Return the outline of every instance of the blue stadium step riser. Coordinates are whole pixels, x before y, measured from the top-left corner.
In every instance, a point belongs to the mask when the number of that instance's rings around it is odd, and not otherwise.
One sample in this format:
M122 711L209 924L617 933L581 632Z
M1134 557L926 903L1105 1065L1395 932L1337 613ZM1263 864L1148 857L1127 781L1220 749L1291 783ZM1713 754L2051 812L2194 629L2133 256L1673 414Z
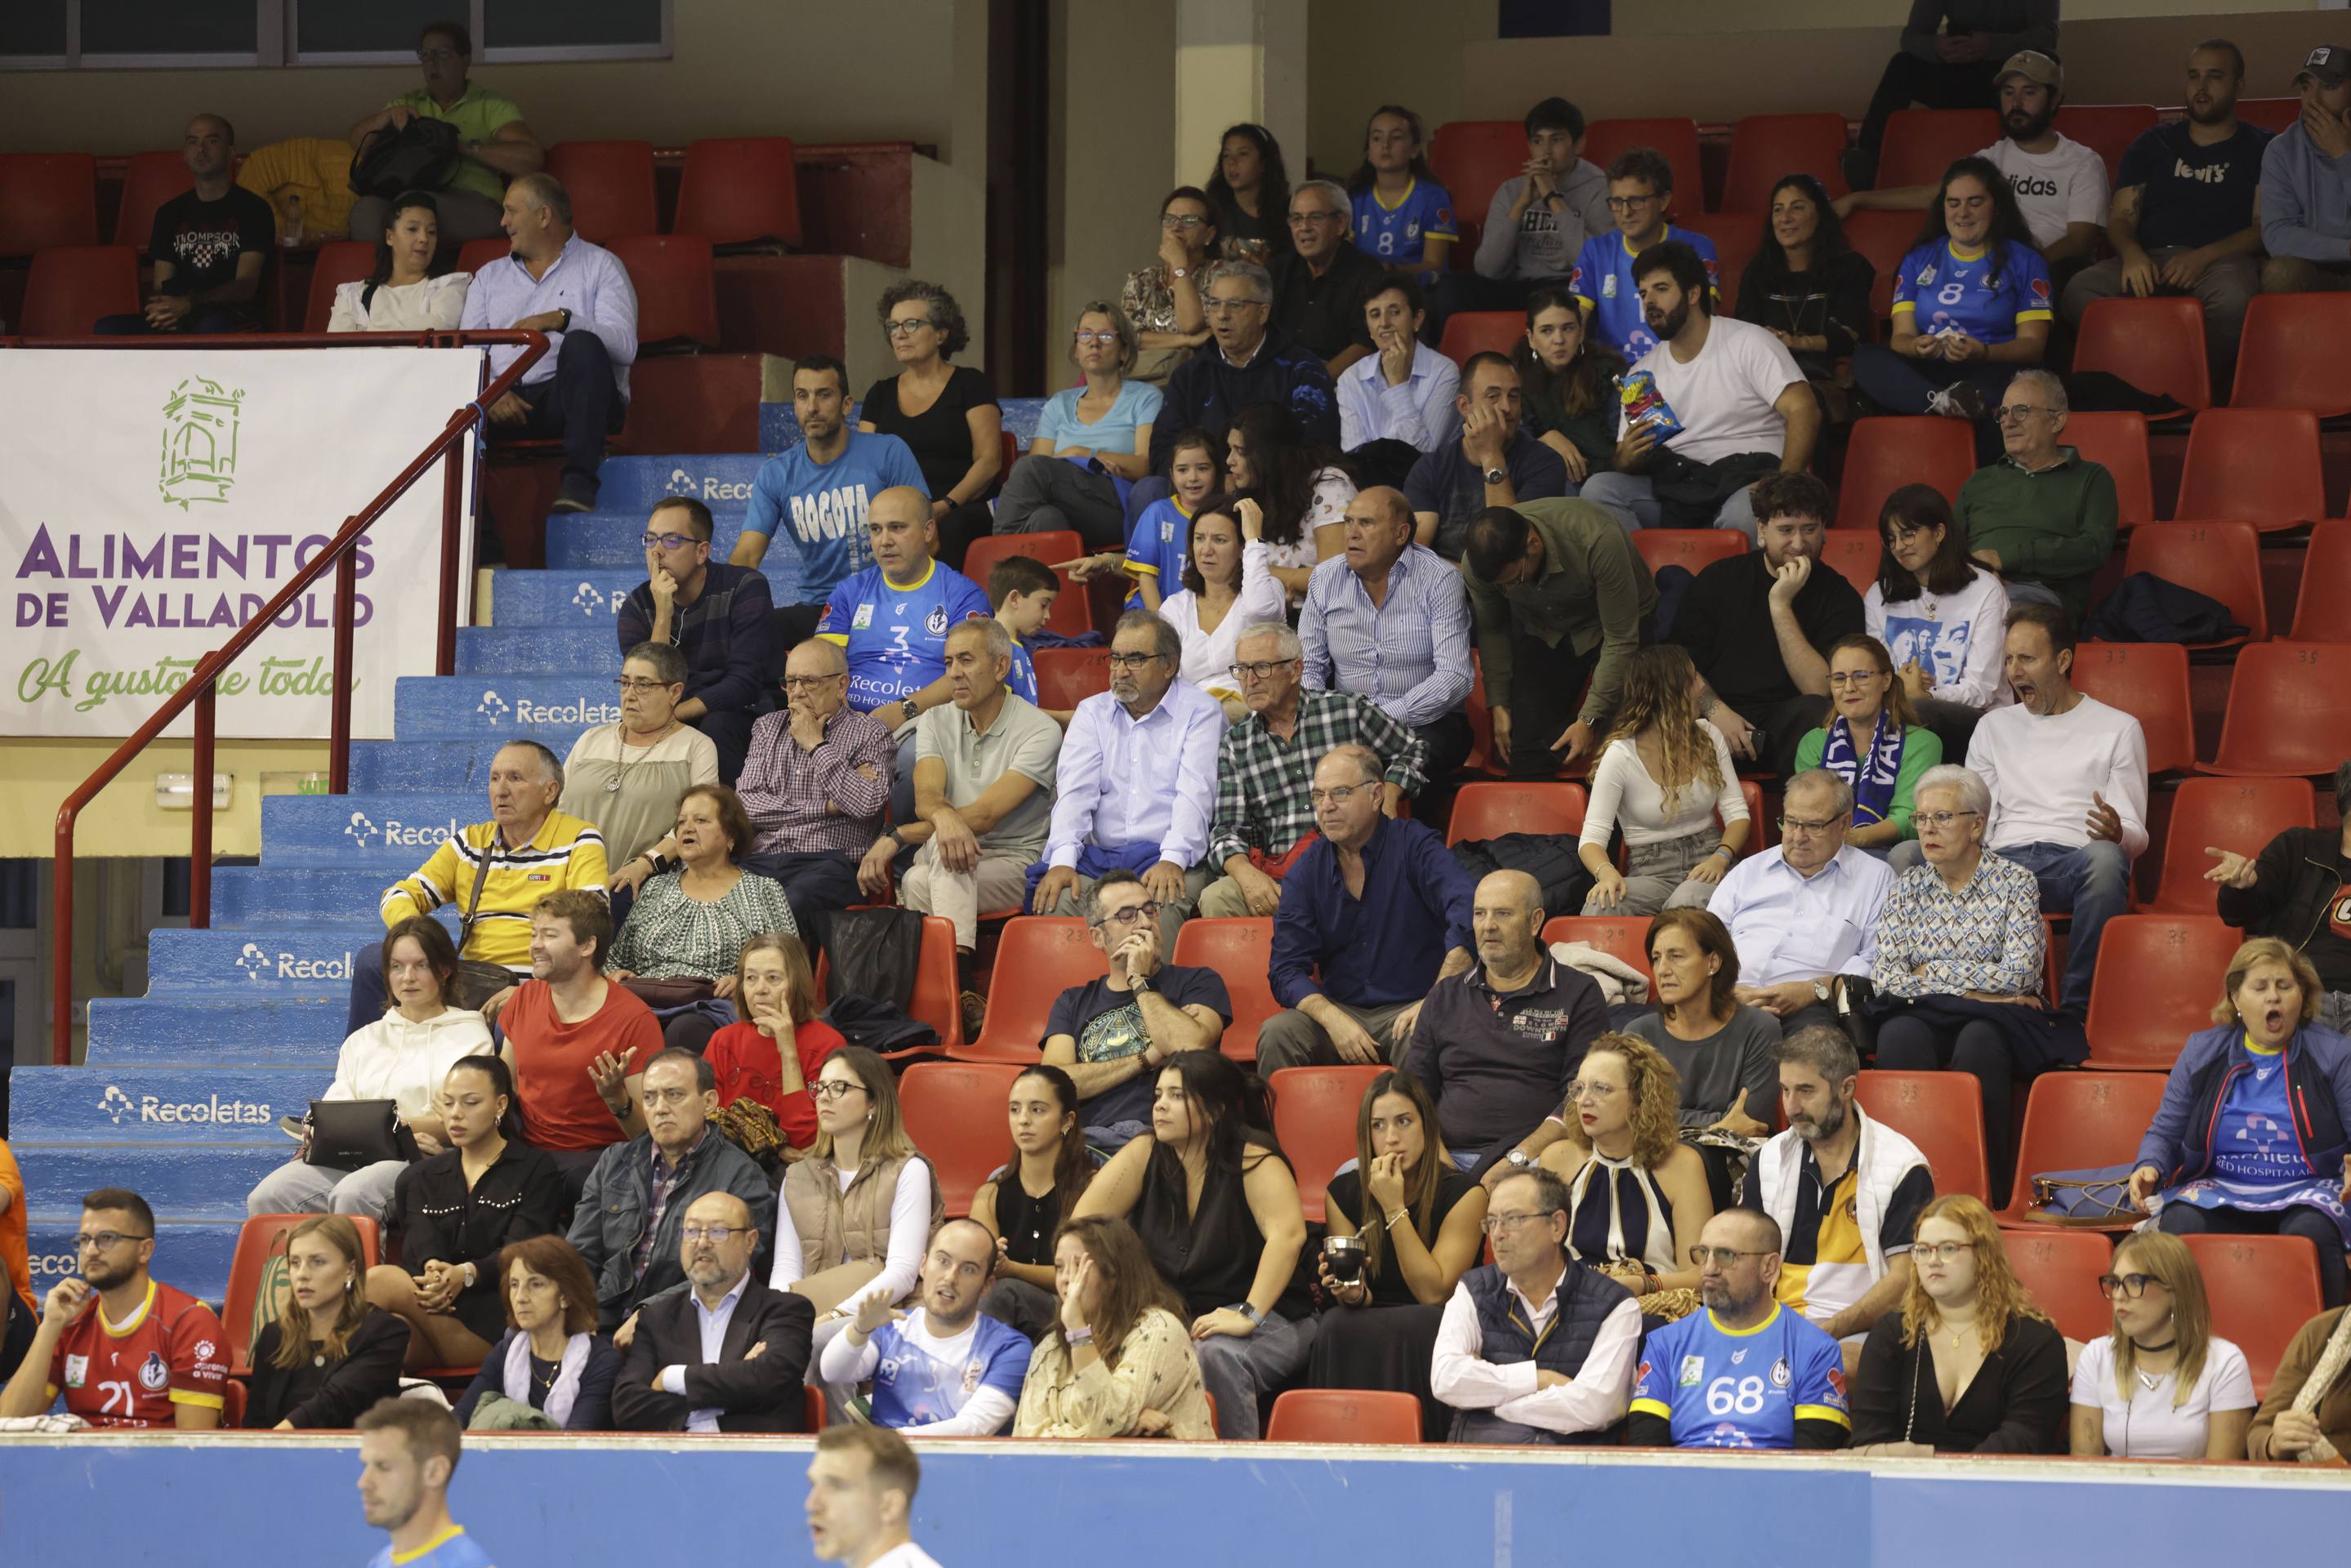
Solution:
M486 791L422 794L266 796L263 801L264 869L291 867L381 867L388 885L419 867L448 836L488 817Z
M332 1068L348 1031L349 983L321 981L299 994L270 996L224 992L211 995L154 995L140 998L93 999L90 1009L88 1060L93 1064L211 1068L226 1064Z
M617 652L612 662L595 671L574 677L546 675L476 675L461 678L404 677L397 680L395 694L395 731L402 740L503 741L513 737L538 740L562 756L586 728L620 720L618 694L611 683Z
M281 867L268 869L248 867L218 867L214 877L214 920L215 928L281 927L320 920L340 929L375 918L383 891L397 878L367 869ZM421 852L405 870L422 864L426 856ZM486 804L476 813L476 819L487 818Z
M354 792L401 794L443 792L469 793L483 803L475 820L487 820L486 790L490 762L501 742L496 737L485 736L473 740L355 742L352 748L350 784Z
M597 625L465 628L457 631L456 677L507 674L603 676L607 688L619 672L621 651L614 627L609 623Z
M235 929L158 929L151 932L148 953L149 991L146 999L95 999L92 1008L109 1008L122 1001L141 1000L159 1003L183 998L226 1000L245 1003L307 999L341 1001L347 994L355 951L379 944L383 929L371 909L340 923ZM453 932L456 922L454 909L435 911Z
M628 595L645 579L641 557L633 567L567 572L505 569L494 572L490 592L491 621L496 627L601 628L609 639L615 636L611 628Z
M148 1198L151 1204L180 1220L242 1220L246 1216L246 1196L256 1183L287 1160L298 1146L274 1127L267 1129L270 1142L230 1147L131 1145L12 1146L26 1178L30 1211L42 1215L73 1215L86 1193L103 1187L125 1187Z
M276 1125L281 1115L300 1115L332 1082L331 1059L321 1067L277 1069L246 1067L19 1067L12 1080L11 1141L36 1144L251 1145L280 1136Z
M739 513L750 503L752 482L768 457L764 452L626 456L608 458L599 472L598 513L633 514L640 527L653 505L667 496L692 496L716 511Z
M224 1300L240 1223L225 1220L181 1221L159 1215L157 1247L151 1268L155 1277L218 1307ZM32 1284L38 1300L59 1280L74 1272L77 1265L71 1244L79 1219L78 1210L68 1216L36 1216L29 1228Z

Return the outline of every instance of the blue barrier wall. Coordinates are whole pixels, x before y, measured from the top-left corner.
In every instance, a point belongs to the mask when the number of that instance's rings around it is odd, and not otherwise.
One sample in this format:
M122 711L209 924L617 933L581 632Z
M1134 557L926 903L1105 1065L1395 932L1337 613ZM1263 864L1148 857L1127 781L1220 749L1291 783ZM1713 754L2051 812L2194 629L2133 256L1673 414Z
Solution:
M2058 1563L2144 1565L2338 1562L2351 1522L2351 1470L1987 1461L1877 1461L1728 1455L1506 1454L1478 1450L1318 1450L1287 1445L1107 1445L1081 1451L1027 1444L959 1443L926 1446L914 1537L947 1568L1037 1568L1080 1560L1135 1568L1301 1568L1305 1565L1529 1568L1657 1561L1801 1568L2027 1568ZM83 1439L63 1443L0 1438L0 1563L362 1565L382 1544L360 1519L352 1439ZM811 1562L801 1516L807 1441L716 1438L697 1444L512 1437L475 1444L461 1465L452 1509L503 1568L699 1563L790 1565Z

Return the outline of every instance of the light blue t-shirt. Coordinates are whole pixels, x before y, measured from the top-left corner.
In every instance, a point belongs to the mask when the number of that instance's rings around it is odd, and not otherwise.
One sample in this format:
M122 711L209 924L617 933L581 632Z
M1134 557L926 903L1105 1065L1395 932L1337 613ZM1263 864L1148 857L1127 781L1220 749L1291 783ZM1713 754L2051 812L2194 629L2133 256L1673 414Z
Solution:
M944 643L952 627L959 621L990 619L993 611L985 592L963 575L934 560L917 583L901 586L888 582L880 565L867 566L833 589L816 635L844 646L849 669L847 701L851 707L864 713L904 699L945 675Z
M1637 254L1621 232L1615 231L1588 238L1581 251L1569 286L1577 300L1593 310L1593 338L1616 350L1630 366L1656 346L1656 337L1648 329L1632 270ZM1704 263L1710 298L1719 301L1719 264L1714 243L1706 235L1668 226L1660 244L1671 241L1689 244Z
M1912 315L1914 331L1929 335L1955 326L1983 344L2001 344L2015 340L2020 324L2053 318L2053 286L2047 264L2036 250L2011 240L1997 251L1959 252L1947 239L1906 254L1895 284L1891 313L1898 328L1905 313Z
M2226 1180L2262 1186L2305 1180L2314 1175L2295 1129L2290 1103L2284 1053L2254 1050L2242 1036L2231 1051L2231 1064L2236 1071L2212 1127L2211 1174Z
M1354 194L1352 202L1355 247L1386 267L1414 267L1422 262L1427 238L1457 239L1458 235L1452 201L1445 187L1431 180L1416 179L1393 208L1382 202L1375 186Z
M1006 684L1008 689L1033 705L1040 705L1035 668L1030 651L1017 638L1012 639L1013 653Z
M1105 452L1130 455L1137 451L1137 433L1140 426L1155 423L1165 400L1159 387L1132 379L1124 381L1109 411L1091 425L1077 419L1077 406L1086 389L1081 387L1064 389L1048 400L1039 420L1034 436L1051 441L1057 449L1081 448L1090 452Z
M1139 516L1126 549L1125 571L1138 579L1146 574L1155 579L1163 602L1184 588L1182 578L1186 561L1190 515L1172 495L1152 503ZM1145 607L1139 587L1130 590L1124 607L1135 610Z
M894 1428L930 1425L953 1418L980 1388L993 1388L1006 1395L1017 1407L1033 1349L1022 1333L989 1316L976 1317L969 1358L958 1364L943 1363L908 1341L897 1324L884 1324L871 1338L881 1357L872 1382L871 1406L874 1425Z
M830 464L813 462L804 442L769 459L757 473L743 533L771 536L782 533L795 543L800 554L799 603L822 603L849 575L872 565L873 559L867 534L867 515L872 497L903 484L928 493L922 472L912 452L897 435L860 432L851 428L846 450Z
M1742 1334L1721 1327L1709 1309L1678 1320L1650 1334L1643 1346L1630 1409L1667 1417L1674 1447L1792 1449L1797 1419L1826 1419L1851 1426L1841 1350L1836 1341L1801 1314L1775 1303L1771 1317Z
M490 1558L461 1527L455 1526L414 1554L402 1554L397 1560L399 1568L495 1568ZM395 1555L389 1543L371 1562L370 1568L394 1568Z

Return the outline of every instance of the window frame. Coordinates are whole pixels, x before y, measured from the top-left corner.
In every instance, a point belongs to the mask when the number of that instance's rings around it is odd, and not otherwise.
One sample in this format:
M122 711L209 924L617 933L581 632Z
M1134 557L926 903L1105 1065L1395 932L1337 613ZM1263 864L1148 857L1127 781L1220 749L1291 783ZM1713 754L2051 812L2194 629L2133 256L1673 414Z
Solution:
M307 68L415 64L414 49L301 51L298 47L299 10L305 0L255 0L256 48L251 53L225 52L133 54L90 54L81 48L83 0L50 0L65 8L65 50L60 55L0 56L0 71L34 71L277 68ZM489 0L454 0L449 9L462 13L477 44L476 64L583 63L674 58L676 0L658 0L661 30L657 40L633 44L497 46L485 26ZM347 4L350 0L307 0L310 4Z

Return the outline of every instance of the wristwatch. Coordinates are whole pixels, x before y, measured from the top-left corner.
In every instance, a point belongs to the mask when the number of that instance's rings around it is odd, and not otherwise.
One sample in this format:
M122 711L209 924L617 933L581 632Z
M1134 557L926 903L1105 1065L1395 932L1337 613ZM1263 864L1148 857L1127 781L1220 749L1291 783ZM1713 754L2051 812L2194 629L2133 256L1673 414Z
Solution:
M1828 980L1816 978L1812 983L1812 988L1818 1002L1828 1003L1832 994L1832 986Z
M568 332L570 327L572 319L572 313L569 307L559 307L558 313L562 317L559 331Z
M1489 485L1499 485L1508 482L1509 476L1507 470L1499 467L1484 470L1482 476L1484 483Z
M919 716L920 711L917 702L912 695L902 699L899 704L906 721L912 721Z
M1230 1309L1239 1314L1249 1320L1253 1326L1261 1325L1264 1316L1249 1301L1244 1300Z
M1186 279L1189 275L1189 270L1186 268L1174 268L1169 270L1171 277L1175 279Z
M1515 1168L1521 1169L1531 1168L1537 1162L1521 1149L1513 1148L1505 1156L1506 1163Z

